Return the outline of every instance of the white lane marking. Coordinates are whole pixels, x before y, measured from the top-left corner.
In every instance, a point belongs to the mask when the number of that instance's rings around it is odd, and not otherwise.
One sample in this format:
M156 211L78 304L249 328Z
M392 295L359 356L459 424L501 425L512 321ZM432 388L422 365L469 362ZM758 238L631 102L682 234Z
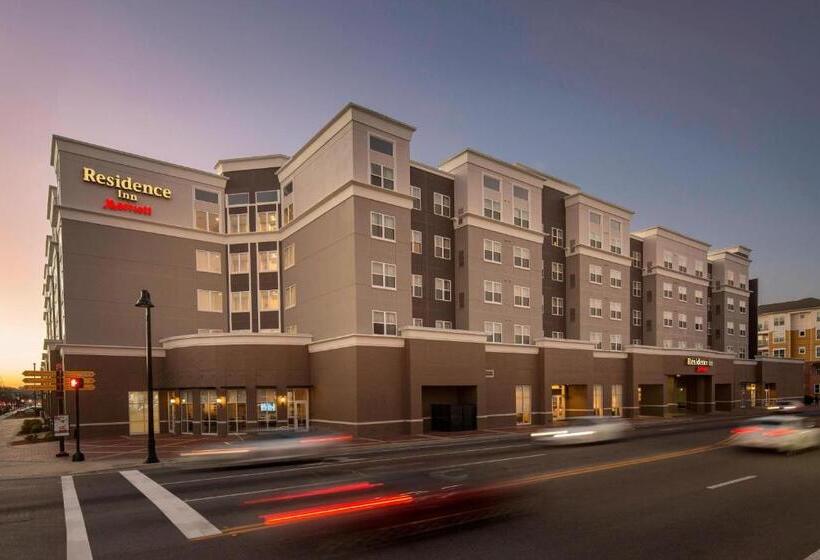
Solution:
M250 495L263 493L297 489L327 485L336 484L354 479L346 478L348 479L336 480L324 480L320 482L305 484L263 489L259 490L248 491L219 495L201 497L185 499L185 503L219 499Z
M63 497L66 528L66 554L67 560L92 560L92 555L85 524L78 497L72 476L62 476L61 481Z
M177 485L228 479L254 477L305 470L312 470L336 467L340 465L349 465L353 464L385 462L404 460L414 460L420 458L444 456L485 451L492 451L520 447L530 447L530 443L520 444L452 451L440 453L432 453L409 456L368 459L364 458L360 459L350 458L335 464L326 464L312 465L283 469L270 470L259 472L230 475L173 481L162 483L163 486Z
M547 455L547 453L540 453L529 455L512 457L496 459L466 463L450 465L444 465L439 468L443 468L453 468L486 464L527 459L530 458L541 457ZM427 470L437 470L436 468Z
M123 476L143 494L181 531L186 538L191 539L199 537L222 534L219 530L200 514L173 494L137 470L120 471Z
M805 560L820 560L820 550L818 550L813 553L804 559Z
M757 475L750 475L740 478L731 480L713 485L707 487L707 489L712 490L726 486L738 483L743 482L757 478Z

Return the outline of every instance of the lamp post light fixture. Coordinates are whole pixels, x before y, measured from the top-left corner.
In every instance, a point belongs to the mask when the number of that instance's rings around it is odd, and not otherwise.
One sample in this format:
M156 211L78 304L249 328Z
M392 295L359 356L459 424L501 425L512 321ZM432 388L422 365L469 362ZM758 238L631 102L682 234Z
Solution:
M139 298L134 307L144 308L146 312L146 359L147 381L148 419L148 455L145 462L148 464L159 462L156 452L156 447L154 429L154 413L153 402L154 398L153 383L152 354L151 321L151 310L154 306L151 300L148 290L143 289Z

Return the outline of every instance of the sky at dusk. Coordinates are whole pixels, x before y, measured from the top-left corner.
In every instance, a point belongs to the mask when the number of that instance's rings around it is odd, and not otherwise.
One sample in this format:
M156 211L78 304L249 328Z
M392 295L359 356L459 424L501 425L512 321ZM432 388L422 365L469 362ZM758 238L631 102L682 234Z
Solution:
M267 153L293 153L345 103L352 100L414 125L412 159L436 164L467 145L509 161L520 161L577 184L590 193L636 211L632 229L661 224L721 247L740 243L753 249L752 276L760 277L762 303L820 294L820 1L627 2L564 1L518 2L127 2L0 1L0 245L5 270L0 275L0 383L17 383L17 373L39 362L44 332L42 295L47 186L55 180L49 164L50 137L55 133L210 171L216 159Z

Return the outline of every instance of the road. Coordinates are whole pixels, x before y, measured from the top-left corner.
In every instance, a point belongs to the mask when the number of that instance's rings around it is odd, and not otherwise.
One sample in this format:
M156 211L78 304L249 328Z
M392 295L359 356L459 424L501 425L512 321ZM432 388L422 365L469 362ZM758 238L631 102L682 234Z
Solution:
M67 558L67 537L72 560L87 550L95 559L149 558L153 560L191 558L285 557L289 559L335 557L418 559L547 558L726 558L803 560L820 548L820 533L816 528L820 450L790 456L742 451L724 446L728 425L721 420L694 431L689 427L641 429L640 437L616 443L580 447L544 448L510 435L493 441L448 443L403 450L358 450L321 462L224 469L205 465L193 470L164 466L137 473L112 472L77 476L0 482L0 528L4 537L0 558ZM411 494L424 472L476 478L484 485L496 481L527 481L517 499L493 501L492 513L464 519L434 510L423 523L396 512L412 511L412 505L339 517L356 521L342 526L322 518L266 527L259 517L272 512L316 512L301 505L305 493L339 491L344 497L305 498L310 503L352 503L348 489L385 482L383 496L392 481ZM78 507L71 507L71 488L76 492Z

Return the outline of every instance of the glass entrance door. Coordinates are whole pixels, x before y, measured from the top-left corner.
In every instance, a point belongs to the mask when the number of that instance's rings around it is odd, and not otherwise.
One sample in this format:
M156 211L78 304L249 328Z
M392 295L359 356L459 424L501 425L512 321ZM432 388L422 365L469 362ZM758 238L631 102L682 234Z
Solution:
M309 430L309 393L307 388L296 388L288 390L287 404L288 416L288 425L292 430L299 431L305 431Z
M148 404L147 391L133 391L128 393L129 409L129 431L130 435L140 435L148 433ZM157 392L154 392L153 397L154 429L155 434L159 432L159 397Z
M516 412L516 423L520 425L527 425L531 424L531 385L516 385L515 390Z
M552 395L552 404L553 420L564 420L566 415L565 406L564 396L560 394L556 395Z

